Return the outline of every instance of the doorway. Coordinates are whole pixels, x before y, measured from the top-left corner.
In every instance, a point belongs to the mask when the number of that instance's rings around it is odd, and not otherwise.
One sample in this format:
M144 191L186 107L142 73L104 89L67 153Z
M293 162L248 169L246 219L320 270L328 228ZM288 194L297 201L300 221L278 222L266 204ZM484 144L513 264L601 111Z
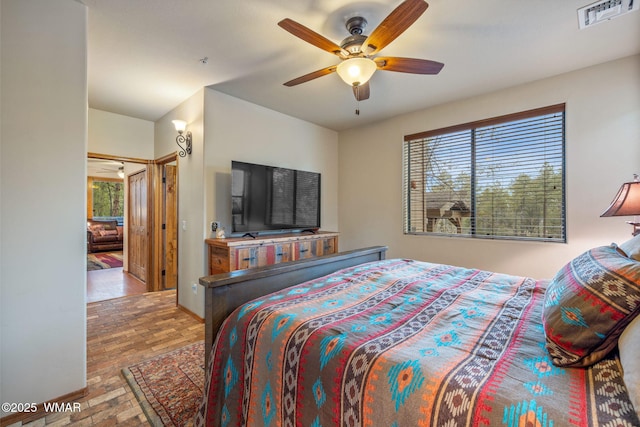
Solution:
M175 154L152 160L117 157L103 154L89 153L88 158L120 162L124 167L125 201L123 266L117 271L88 272L87 282L88 290L88 301L92 301L140 293L177 288L178 255L177 232L177 200L178 196L177 175L177 158Z

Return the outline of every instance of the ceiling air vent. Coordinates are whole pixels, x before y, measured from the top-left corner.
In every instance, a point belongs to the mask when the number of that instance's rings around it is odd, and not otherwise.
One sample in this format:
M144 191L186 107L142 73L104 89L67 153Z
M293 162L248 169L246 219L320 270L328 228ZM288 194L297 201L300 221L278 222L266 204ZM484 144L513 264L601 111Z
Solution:
M582 29L592 26L601 22L615 18L635 10L638 10L640 4L640 0L602 0L586 6L578 10L579 27Z

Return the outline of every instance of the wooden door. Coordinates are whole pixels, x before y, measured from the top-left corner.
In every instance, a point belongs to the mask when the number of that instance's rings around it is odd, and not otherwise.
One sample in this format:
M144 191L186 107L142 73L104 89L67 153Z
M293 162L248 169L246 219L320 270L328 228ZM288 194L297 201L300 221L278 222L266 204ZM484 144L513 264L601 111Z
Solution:
M163 267L164 275L163 289L172 289L177 287L178 279L178 238L177 225L178 221L177 216L177 169L175 165L164 165L164 211L163 226L164 232L163 241L164 263Z
M129 192L128 201L129 205L128 214L128 263L129 273L146 283L147 281L147 268L149 259L148 254L149 233L148 226L148 204L147 181L147 172L146 169L128 176L128 184Z

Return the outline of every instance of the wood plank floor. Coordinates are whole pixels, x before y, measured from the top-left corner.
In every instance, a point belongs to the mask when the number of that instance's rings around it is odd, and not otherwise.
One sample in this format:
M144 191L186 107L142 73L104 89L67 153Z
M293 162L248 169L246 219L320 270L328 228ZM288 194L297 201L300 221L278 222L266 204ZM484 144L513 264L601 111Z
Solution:
M176 305L176 290L172 290L125 297L87 304L87 379L89 391L87 396L80 400L82 411L75 413L61 413L51 414L25 425L30 427L51 426L110 426L114 425L133 426L144 426L149 425L134 395L121 373L121 369L143 360L147 359L204 339L204 324L180 309Z
M124 272L122 267L97 270L87 271L87 302L96 302L128 295L132 295L145 293L148 290L146 284L127 272Z

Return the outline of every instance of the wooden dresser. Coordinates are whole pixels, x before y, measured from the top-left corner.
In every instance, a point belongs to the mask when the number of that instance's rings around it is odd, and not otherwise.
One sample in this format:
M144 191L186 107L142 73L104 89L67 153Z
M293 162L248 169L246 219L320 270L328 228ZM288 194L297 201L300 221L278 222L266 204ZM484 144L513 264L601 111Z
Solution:
M305 233L293 233L259 236L254 239L249 237L217 239L206 239L205 242L208 246L208 253L209 275L275 264L290 261L321 256L338 252L338 232L319 232L315 234Z

